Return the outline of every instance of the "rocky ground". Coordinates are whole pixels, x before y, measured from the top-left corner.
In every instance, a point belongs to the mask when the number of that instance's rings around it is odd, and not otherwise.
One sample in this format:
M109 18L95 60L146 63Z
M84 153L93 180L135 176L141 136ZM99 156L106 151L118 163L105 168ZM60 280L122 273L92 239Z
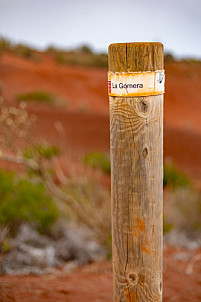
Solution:
M34 228L27 224L22 224L16 237L9 241L8 245L11 250L1 256L0 265L0 274L18 275L23 274L35 274L39 275L53 272L57 268L62 268L63 271L66 272L77 266L87 264L90 262L99 261L105 259L106 253L104 249L93 241L89 240L83 231L65 226L66 227L56 226L54 232L51 237L39 234Z
M41 235L29 225L22 224L17 235L10 243L12 249L6 254L1 256L0 263L0 302L8 302L12 301L21 302L65 301L69 302L92 301L112 301L112 266L111 262L105 262L106 257L106 253L102 247L87 238L86 233L80 230L76 230L71 227L56 227L51 237L47 236ZM164 251L164 263L163 267L164 271L164 302L175 301L180 302L198 302L201 298L201 253L200 242L187 239L184 235L173 232L165 236ZM169 244L174 244L174 248Z

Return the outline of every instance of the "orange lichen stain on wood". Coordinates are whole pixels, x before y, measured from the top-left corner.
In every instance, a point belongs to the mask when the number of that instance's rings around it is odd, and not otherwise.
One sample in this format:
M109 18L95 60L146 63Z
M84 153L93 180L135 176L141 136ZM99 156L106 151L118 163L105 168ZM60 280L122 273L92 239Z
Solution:
M145 230L145 225L144 221L139 219L140 218L136 218L137 220L138 227L141 232L144 232Z
M137 223L134 227L133 230L133 235L136 237L142 251L148 253L150 255L156 255L156 251L152 249L150 243L146 240L143 241L143 238L140 238L140 234L143 234L145 231L145 222L137 217L136 219ZM142 236L146 238L146 234L145 234Z
M144 244L140 243L140 246L141 250L151 255L155 254L156 256L156 251L152 249L150 243L146 240L142 243Z
M154 254L155 256L157 254L155 250L151 248L151 246L149 242L148 241L144 241L144 243L141 248L143 248L141 249L149 254L152 255Z
M134 226L133 231L134 236L137 237L139 234L144 232L145 230L145 225L144 221L140 219L137 217L136 220L137 220L137 224Z
M153 250L148 247L144 246L146 245L141 244L140 246L142 251L147 253L151 255L156 254L156 251Z
M140 245L142 251L143 251L151 255L152 254L150 250L146 247L144 245Z
M127 302L136 302L137 300L136 301L136 296L134 292L132 292L127 289L125 291L125 298Z

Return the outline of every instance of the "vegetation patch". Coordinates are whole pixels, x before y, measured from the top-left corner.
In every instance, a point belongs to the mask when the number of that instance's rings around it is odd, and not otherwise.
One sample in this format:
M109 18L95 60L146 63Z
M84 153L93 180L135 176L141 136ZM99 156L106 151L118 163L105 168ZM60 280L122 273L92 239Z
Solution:
M32 49L29 47L25 45L21 44L16 44L16 45L12 47L12 52L17 55L25 58L34 58L35 56L35 55Z
M167 220L166 216L164 214L163 219L163 233L166 234L170 232L173 228L173 224L172 223L168 223Z
M104 172L108 174L110 174L111 171L110 160L109 156L103 153L99 152L89 152L91 153L87 153L84 158L84 163L89 166L93 168L98 168L102 170Z
M4 38L0 38L0 53L7 52L9 52L11 49L12 48L11 43L10 41Z
M176 59L172 53L168 52L167 51L164 55L164 58L165 62L169 63L170 62L175 62L176 60Z
M90 67L102 67L107 68L108 62L108 57L107 53L95 53L89 45L84 45L72 50L62 49L52 46L47 47L44 53L52 55L58 64L63 64L68 65ZM5 38L0 36L0 55L3 53L10 53L22 57L26 59L31 59L37 61L40 59L41 51L40 53L36 50L27 45L20 43L16 44ZM192 64L201 64L201 60L196 58L185 58L179 59L174 56L171 52L166 52L164 56L165 62L168 63L180 62L184 62Z
M19 102L35 102L39 103L54 104L56 102L56 98L51 94L47 92L41 91L35 91L33 92L26 93L24 94L20 94L16 96L16 100Z
M73 219L79 223L84 225L88 227L100 244L105 247L108 252L111 253L111 228L110 195L109 191L105 189L101 186L92 180L87 178L85 179L73 178L75 179L70 179L66 187L65 186L65 191L75 202L73 207L69 207L69 218Z
M54 54L55 59L57 63L62 64L77 66L90 67L107 67L107 55L105 54L82 53L63 51L59 51Z
M82 46L74 50L69 51L56 48L52 46L48 47L46 51L48 53L52 55L55 59L58 64L63 64L76 66L91 67L105 67L106 69L108 62L108 57L106 53L94 53L91 48L87 45L82 45Z
M46 144L36 144L31 147L25 148L24 151L23 156L28 159L32 159L36 157L40 157L46 159L50 159L55 156L58 156L60 153L60 149L56 146L54 146Z
M35 184L27 180L28 179L19 178L12 172L6 172L0 169L0 225L8 225L11 231L15 231L20 225L21 223L26 222L31 223L37 229L41 232L48 232L51 226L55 223L57 219L59 214L57 209L53 201L50 197L46 192L44 186L40 183Z
M173 188L180 187L187 187L191 185L191 182L189 178L183 173L177 169L173 163L164 163L164 168L163 185L166 187L175 187Z
M182 187L174 189L168 188L164 193L164 211L165 215L164 222L164 233L167 233L173 229L174 229L180 232L186 233L192 239L200 236L201 228L201 223L200 219L201 215L201 197L200 193L196 191L189 187Z
M0 54L5 52L13 54L18 56L21 57L28 59L38 59L38 56L36 51L30 47L26 45L20 43L16 44L13 43L7 39L2 37L1 39L0 37Z

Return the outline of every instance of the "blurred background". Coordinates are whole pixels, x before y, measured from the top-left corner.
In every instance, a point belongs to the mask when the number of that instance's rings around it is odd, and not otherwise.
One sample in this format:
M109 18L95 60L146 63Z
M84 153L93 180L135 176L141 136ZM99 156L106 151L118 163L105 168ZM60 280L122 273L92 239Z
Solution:
M123 1L57 0L0 0L0 275L0 301L28 301L46 301L112 301L112 291L110 196L109 121L109 105L107 91L107 50L110 43L147 41L164 43L165 53L166 90L164 106L164 301L201 301L201 295L201 142L201 41L200 37L201 23L201 4L200 0L184 1L170 1L146 0L142 2L127 0Z

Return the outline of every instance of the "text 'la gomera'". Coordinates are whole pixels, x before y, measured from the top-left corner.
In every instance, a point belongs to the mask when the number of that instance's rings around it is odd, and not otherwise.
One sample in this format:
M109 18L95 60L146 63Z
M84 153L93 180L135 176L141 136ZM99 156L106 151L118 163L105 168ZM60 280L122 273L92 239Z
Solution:
M112 88L115 89L119 88L121 89L125 88L123 89L134 88L143 88L143 84L128 84L120 83L117 85L116 83L112 83Z

